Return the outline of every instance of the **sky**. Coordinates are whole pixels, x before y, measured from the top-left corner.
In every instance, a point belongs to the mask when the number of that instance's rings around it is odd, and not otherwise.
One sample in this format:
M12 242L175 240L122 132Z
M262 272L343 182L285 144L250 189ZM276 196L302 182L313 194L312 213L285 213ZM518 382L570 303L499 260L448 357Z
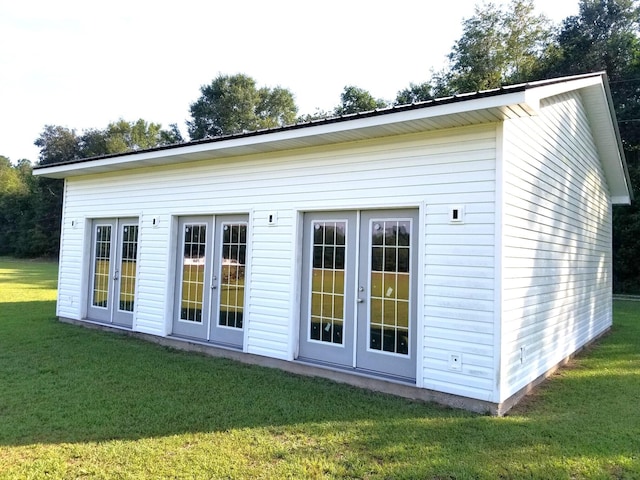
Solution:
M24 158L37 162L39 150L33 143L47 125L58 125L76 130L101 129L120 119L134 121L140 118L167 127L175 122L186 137L186 121L190 118L188 106L200 97L200 87L210 83L217 75L244 73L255 79L258 87L285 87L293 93L301 114L333 109L340 101L340 95L345 86L354 85L369 91L374 97L392 101L400 89L429 80L432 72L444 68L447 55L462 32L462 19L471 17L479 0L324 0L320 3L301 0L153 0L0 0L0 154L15 162ZM578 12L578 0L535 0L536 9L557 23Z

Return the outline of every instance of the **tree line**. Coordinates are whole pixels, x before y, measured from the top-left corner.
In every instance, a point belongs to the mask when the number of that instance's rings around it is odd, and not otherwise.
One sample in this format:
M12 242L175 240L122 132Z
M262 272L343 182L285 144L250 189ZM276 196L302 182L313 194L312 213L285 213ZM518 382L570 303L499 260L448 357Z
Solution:
M463 20L461 37L453 44L444 69L431 72L431 78L423 83L412 84L397 92L396 98L390 101L374 97L368 90L352 85L345 86L334 110L299 114L292 91L281 87L259 87L253 78L245 74L219 75L209 84L201 87L199 98L189 106L190 118L186 123L189 139L184 139L176 123L167 128L142 120L113 122L103 129L91 129L80 133L64 127L47 125L34 143L40 148L38 164L42 165L112 154L293 124L323 118L430 100L440 97L495 88L505 85L561 76L600 71L607 72L633 188L638 199L640 180L640 11L639 0L578 0L579 13L554 26L545 16L534 14L534 0L513 0L503 7L488 2L476 6L472 16ZM28 257L56 256L58 252L62 194L62 181L31 176L31 162L21 159L14 164L0 155L0 254ZM614 208L614 291L640 293L640 216L640 210L635 205Z

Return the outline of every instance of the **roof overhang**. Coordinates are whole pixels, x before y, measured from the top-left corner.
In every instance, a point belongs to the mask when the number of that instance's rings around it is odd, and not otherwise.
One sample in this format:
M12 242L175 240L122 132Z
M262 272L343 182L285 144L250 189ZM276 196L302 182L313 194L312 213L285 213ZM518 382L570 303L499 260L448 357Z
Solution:
M34 174L54 178L63 178L204 160L212 160L254 154L261 154L356 141L486 123L494 123L513 118L536 115L544 98L578 90L582 94L614 203L630 203L631 197L630 183L605 73L598 73L518 85L482 92L439 99L432 101L321 120L285 127L210 139L140 151L34 167Z

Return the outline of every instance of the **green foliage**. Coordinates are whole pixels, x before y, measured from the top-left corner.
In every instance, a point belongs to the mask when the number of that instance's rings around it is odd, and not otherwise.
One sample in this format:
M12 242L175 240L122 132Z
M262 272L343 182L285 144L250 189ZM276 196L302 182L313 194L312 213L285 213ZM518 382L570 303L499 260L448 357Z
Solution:
M593 71L606 71L613 82L624 76L637 57L639 49L638 29L640 20L640 9L636 0L581 0L579 4L579 15L566 18L556 38L555 46L543 59L540 75L552 76L578 74Z
M640 256L640 217L637 204L640 199L640 160L638 154L640 147L640 8L638 0L580 0L579 15L567 18L556 36L554 45L540 63L538 74L542 76L557 76L604 70L608 73L614 106L619 122L619 128L626 155L632 187L635 197L635 204L630 207L615 207L614 212L613 233L614 291L620 293L640 293L640 268L637 260Z
M637 153L640 148L640 8L638 0L579 0L579 15L567 17L558 30L552 29L544 17L533 15L533 0L512 0L506 12L490 3L476 8L475 15L463 22L463 32L449 56L450 68L434 74L431 80L432 91L439 96L495 88L505 84L605 70L608 74L612 96L631 179L631 184L637 203L640 199L640 161ZM636 259L640 257L640 216L635 205L631 207L616 207L614 213L613 251L614 273L614 291L640 293L640 268Z
M14 168L8 158L0 155L0 198L5 196L14 195L23 195L28 192L28 188L21 175L22 171L18 168Z
M60 228L60 215L62 199L62 182L58 180L36 178L31 175L32 165L26 160L22 160L16 165L11 165L5 157L1 157L5 160L0 162L0 256L9 254L21 257L37 257L41 256L54 257L58 255Z
M432 81L434 90L438 96L479 91L498 87L505 83L516 83L530 78L548 44L551 34L548 20L542 15L534 16L534 0L512 0L507 11L491 3L476 7L474 15L463 21L463 34L455 44L449 56L450 66L447 70L434 74Z
M173 350L125 336L55 322L56 263L0 259L0 479L37 478L220 478L517 479L640 479L640 420L637 401L640 396L640 302L615 302L614 332L551 378L506 417L495 418L370 392L320 379L303 377L276 370Z
M109 124L103 132L100 132L104 140L105 154L115 154L151 148L167 144L180 143L182 138L176 126L172 124L171 131L163 130L161 124L149 123L141 119L134 122L130 122L120 119L119 121Z
M182 142L182 137L176 125L171 125L169 130L164 130L160 124L149 123L142 119L132 122L121 119L116 122L112 122L104 129L89 129L79 135L73 130L59 126L47 125L34 144L40 148L39 165L46 165L105 155L122 153Z
M190 106L191 120L187 122L189 134L192 140L213 137L282 126L294 123L296 119L297 109L292 93L286 89L278 87L272 89L265 87L257 89L255 79L243 74L232 75L220 75L213 80L211 84L202 86L200 98Z
M6 157L0 157L0 254L22 257L58 257L64 182L60 180L31 176L31 163L23 159L14 167ZM39 165L49 165L92 157L182 142L182 138L176 125L172 125L170 130L163 130L159 124L149 123L141 119L134 122L120 121L109 124L104 130L90 129L79 135L73 130L60 126L46 125L35 143L40 148Z
M345 86L345 87L341 95L341 104L336 107L334 111L335 115L344 115L374 110L378 108L384 108L388 106L384 100L380 99L376 99L367 91L361 88L354 86Z
M43 131L35 141L34 144L40 148L39 161L39 165L44 165L64 162L74 160L80 157L80 148L79 139L75 131L64 127L51 125L46 125Z
M395 100L394 105L405 105L420 102L431 100L433 99L432 90L432 86L427 82L420 84L411 83L409 87L398 92Z

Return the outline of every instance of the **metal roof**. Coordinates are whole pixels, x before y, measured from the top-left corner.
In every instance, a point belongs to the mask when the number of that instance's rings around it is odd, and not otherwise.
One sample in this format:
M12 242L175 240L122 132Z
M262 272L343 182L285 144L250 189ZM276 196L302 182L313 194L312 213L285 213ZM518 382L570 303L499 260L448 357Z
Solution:
M624 198L631 199L630 183L605 72L597 72L588 74L537 81L421 102L326 118L279 127L211 138L123 153L68 161L34 167L34 174L55 178L61 178L201 160L212 160L235 156L289 150L470 125L501 122L507 119L537 115L541 99L578 89L582 94L613 197L624 203Z

